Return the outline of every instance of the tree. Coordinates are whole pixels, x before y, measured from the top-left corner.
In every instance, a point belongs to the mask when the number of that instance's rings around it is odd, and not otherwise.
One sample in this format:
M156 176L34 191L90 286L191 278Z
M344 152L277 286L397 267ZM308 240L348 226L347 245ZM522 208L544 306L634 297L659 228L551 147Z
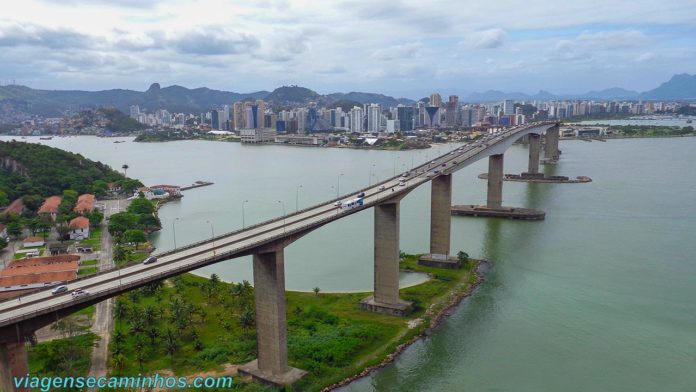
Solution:
M136 189L141 185L139 181L130 179L123 179L119 184L123 193L128 194L133 194Z
M120 212L110 216L108 227L109 232L113 235L123 234L127 230L132 229L137 227L138 215L126 212Z
M127 256L128 256L126 249L121 245L117 244L114 248L113 254L113 258L116 263L117 264L121 263L127 260Z
M70 231L69 225L65 223L61 223L61 224L56 225L56 230L59 236L59 241L60 239L61 243L63 242Z
M105 195L108 189L108 185L106 181L102 180L95 180L92 184L91 189L92 193L96 195L98 197Z
M320 291L320 288L318 286L313 288L313 291L317 297Z
M239 321L240 325L246 333L248 329L254 325L254 311L248 308L241 313L239 317Z
M469 258L469 256L466 252L462 251L459 251L457 254L459 261L463 263L467 262Z
M145 233L141 230L137 229L129 229L131 230L126 230L124 233L124 238L125 238L127 242L132 242L136 244L136 250L137 250L140 243L142 243L147 242L147 238Z
M94 227L98 227L101 223L104 217L104 215L99 211L96 209L89 213L88 218L90 222L90 226Z
M0 236L0 251L6 248L8 244L7 240L3 237Z
M9 199L7 193L0 191L0 207L4 207L10 204Z
M59 331L63 336L65 338L73 337L77 334L80 329L80 326L75 317L70 316L62 319L58 321L51 326L51 329L55 331Z
M8 236L15 237L15 238L20 236L22 232L22 227L20 223L16 221L12 222L8 223L7 227L6 227Z
M126 362L126 359L124 355L119 353L113 356L113 362L118 374L120 374L125 366Z
M129 165L125 164L121 166L124 171L124 177L127 177L127 170L129 169Z
M131 204L127 207L127 212L140 215L147 214L152 214L155 210L154 204L150 201L143 197L139 197L131 201Z

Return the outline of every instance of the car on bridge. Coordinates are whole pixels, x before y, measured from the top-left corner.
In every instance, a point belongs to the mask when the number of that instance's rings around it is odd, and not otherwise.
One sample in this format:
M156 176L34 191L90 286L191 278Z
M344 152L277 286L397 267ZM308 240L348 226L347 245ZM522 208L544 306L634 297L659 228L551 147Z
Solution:
M82 289L75 289L71 294L73 298L76 298L87 295L90 293L86 290Z
M141 263L145 265L153 263L157 261L157 257L155 256L151 256L147 258Z
M66 292L68 289L67 285L60 285L56 287L51 291L52 295L56 295L60 293Z

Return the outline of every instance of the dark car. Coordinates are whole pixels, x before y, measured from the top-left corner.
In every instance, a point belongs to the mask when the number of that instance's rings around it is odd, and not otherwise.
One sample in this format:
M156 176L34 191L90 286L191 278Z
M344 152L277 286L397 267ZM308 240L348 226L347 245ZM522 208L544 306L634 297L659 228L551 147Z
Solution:
M359 198L363 198L365 197L365 193L363 192L361 192L357 194L358 199Z
M157 261L157 257L153 256L151 256L147 258L141 263L144 264L146 264L145 265L153 263Z

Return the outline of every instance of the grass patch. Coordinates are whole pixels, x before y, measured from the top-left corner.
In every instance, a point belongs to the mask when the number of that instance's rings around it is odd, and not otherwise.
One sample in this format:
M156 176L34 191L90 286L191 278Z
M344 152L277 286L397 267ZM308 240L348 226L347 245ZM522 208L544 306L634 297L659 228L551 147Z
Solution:
M171 368L176 375L187 375L206 370L219 369L223 363L242 364L256 357L256 336L253 324L254 310L253 288L247 285L218 282L189 274L171 280L172 284L152 285L119 297L115 310L116 326L110 349L110 364L117 374L137 374ZM476 264L468 263L460 270L443 270L418 266L416 256L406 256L400 265L404 269L432 274L433 279L422 284L401 290L401 298L415 302L415 310L408 318L369 313L359 309L359 301L371 293L319 294L300 292L287 292L288 350L290 365L309 371L307 375L292 390L317 391L380 362L398 346L430 327L430 313L426 316L426 311L434 302L436 309L441 309L448 304L452 292L462 292L476 279L472 271ZM408 329L408 321L421 317L425 321L413 329ZM241 390L258 386L246 385Z
M98 272L98 268L89 266L89 267L80 268L78 271L78 275L80 276L85 275L95 274Z
M92 259L91 260L87 260L81 261L80 265L84 267L85 266L94 266L98 265L99 261L100 260Z
M102 233L100 228L91 228L90 231L90 235L88 239L79 241L79 245L84 245L91 246L94 252L100 250L101 238Z

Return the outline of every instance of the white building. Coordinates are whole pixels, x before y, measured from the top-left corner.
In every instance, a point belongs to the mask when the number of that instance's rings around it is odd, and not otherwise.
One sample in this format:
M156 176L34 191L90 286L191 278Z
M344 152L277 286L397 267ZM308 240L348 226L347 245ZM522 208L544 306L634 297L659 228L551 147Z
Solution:
M351 132L356 133L363 133L363 111L361 107L356 106L351 109L350 114L350 128Z
M367 112L368 119L367 128L367 132L379 132L381 129L381 108L379 104L371 104L368 108L368 114Z
M240 130L241 143L249 143L253 144L257 143L274 142L277 135L276 131L272 129L264 128L259 129L244 129Z

